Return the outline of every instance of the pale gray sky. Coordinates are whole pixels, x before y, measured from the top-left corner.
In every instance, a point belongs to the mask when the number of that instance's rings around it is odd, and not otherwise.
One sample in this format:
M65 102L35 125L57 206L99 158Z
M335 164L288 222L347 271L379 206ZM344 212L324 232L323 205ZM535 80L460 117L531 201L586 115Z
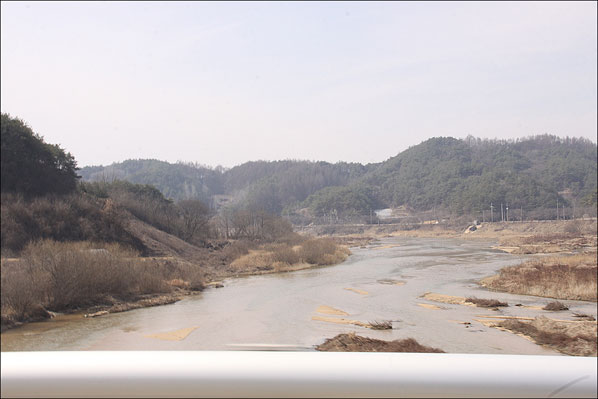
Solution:
M80 166L106 164L132 158L155 158L173 162L179 160L230 167L250 160L302 159L331 161L378 162L433 136L512 138L544 133L597 139L597 2L434 3L430 2L308 2L304 3L142 2L1 2L1 110L23 119L49 142L60 144L75 156Z

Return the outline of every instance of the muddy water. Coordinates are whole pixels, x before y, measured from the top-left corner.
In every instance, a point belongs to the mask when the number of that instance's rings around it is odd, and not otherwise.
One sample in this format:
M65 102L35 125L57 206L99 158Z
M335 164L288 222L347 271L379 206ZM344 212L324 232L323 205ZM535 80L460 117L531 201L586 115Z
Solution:
M313 346L339 333L350 332L387 340L413 337L423 344L457 353L558 354L513 334L488 327L474 320L489 316L503 315L532 317L539 314L562 319L571 319L574 311L596 316L596 304L566 300L572 311L555 313L533 308L545 305L550 299L489 292L475 282L504 266L519 263L522 258L490 249L492 243L462 241L449 239L389 238L365 248L354 248L352 256L343 264L283 274L258 276L226 280L224 288L207 290L201 294L170 305L141 309L89 319L78 316L60 316L50 321L30 324L1 334L2 351L44 350L235 350L239 349L312 350ZM532 308L513 306L497 311L474 307L433 302L420 298L427 292L466 297L494 298L513 304L523 304ZM365 328L362 324L378 320L393 320L393 329L378 331ZM355 321L357 324L341 324L343 320Z

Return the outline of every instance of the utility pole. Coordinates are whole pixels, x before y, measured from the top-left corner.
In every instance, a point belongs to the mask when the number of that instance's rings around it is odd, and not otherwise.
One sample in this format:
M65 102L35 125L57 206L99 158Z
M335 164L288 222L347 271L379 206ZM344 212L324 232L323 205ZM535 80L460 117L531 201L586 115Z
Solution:
M501 222L504 222L504 215L503 204L501 201Z
M508 210L509 210L508 203L506 206L506 220L508 223L509 219Z
M559 210L559 206L558 197L557 200L557 209L556 207L557 213L557 222L559 219L559 213L558 208Z
M493 222L493 206L492 202L490 206L491 214L491 222Z
M485 220L485 210L482 210L483 222L484 224Z

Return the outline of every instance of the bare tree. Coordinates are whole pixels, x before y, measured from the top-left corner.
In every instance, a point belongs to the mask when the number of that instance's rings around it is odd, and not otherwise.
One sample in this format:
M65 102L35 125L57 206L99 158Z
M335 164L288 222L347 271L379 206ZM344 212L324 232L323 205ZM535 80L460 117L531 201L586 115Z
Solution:
M199 238L205 238L209 236L209 229L210 211L208 206L199 200L193 199L179 201L177 205L179 210L181 219L181 237L187 241Z

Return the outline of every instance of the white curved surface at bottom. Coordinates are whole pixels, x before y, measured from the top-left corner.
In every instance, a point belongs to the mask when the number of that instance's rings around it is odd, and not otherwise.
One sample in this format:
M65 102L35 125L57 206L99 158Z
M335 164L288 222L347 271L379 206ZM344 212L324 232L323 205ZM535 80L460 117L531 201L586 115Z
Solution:
M597 371L596 358L552 356L386 353L278 352L223 352L195 351L165 352L104 351L100 352L5 352L1 354L1 394L2 398L15 397L597 397Z

